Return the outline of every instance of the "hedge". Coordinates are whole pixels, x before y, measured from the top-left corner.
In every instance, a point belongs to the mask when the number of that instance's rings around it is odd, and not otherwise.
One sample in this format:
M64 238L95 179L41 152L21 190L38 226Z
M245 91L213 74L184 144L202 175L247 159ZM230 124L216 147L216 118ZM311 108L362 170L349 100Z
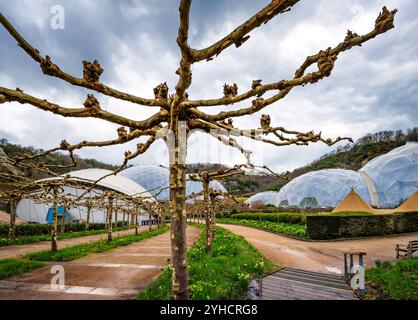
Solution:
M241 213L239 214L230 215L232 219L243 220L257 220L262 221L279 222L284 223L306 225L306 214L298 213Z
M16 226L16 236L30 236L43 235L50 234L51 230L51 226L47 224L24 224ZM65 233L72 232L77 232L85 230L85 224L79 223L75 224L65 224ZM89 223L89 230L101 230L106 229L106 224L102 223ZM0 237L8 237L9 226L3 223L0 227ZM119 221L114 227L122 227L127 225L127 222ZM58 232L60 229L60 225L58 225Z
M307 236L312 239L317 240L364 237L414 232L418 231L418 212L409 212L407 213L396 213L381 215L318 215L306 216L307 230Z

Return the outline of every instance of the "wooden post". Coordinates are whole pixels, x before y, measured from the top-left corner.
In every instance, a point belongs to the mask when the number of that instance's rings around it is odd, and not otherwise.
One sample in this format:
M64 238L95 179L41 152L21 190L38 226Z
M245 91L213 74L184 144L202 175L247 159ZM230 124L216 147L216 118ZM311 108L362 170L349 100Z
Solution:
M16 236L16 197L14 196L13 195L10 199L10 216L9 233L8 235L9 239L14 240L15 240Z
M152 212L150 208L148 212L149 214L149 231L153 230L152 229Z
M110 195L108 198L108 210L107 208L108 215L107 213L108 219L108 241L111 242L113 237L112 234L112 217L113 201L113 197Z
M57 239L57 224L58 204L58 186L53 186L53 217L51 229L51 249L52 251L56 251L58 250Z
M126 221L126 213L124 210L123 214L123 218L122 218L125 223Z
M344 277L347 282L349 280L348 271L348 267L347 263L348 263L347 259L347 255L348 254L344 253Z

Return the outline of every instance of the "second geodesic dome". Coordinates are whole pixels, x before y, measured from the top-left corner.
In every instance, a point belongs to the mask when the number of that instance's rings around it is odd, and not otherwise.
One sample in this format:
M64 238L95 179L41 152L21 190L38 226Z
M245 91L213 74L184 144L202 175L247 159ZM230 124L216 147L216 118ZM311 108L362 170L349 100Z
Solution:
M267 192L262 192L258 193L247 199L244 203L248 205L251 208L259 204L264 205L273 205L277 207L279 206L278 194L280 194L278 192L274 191L265 191Z
M409 198L417 190L418 184L418 143L409 142L405 145L395 149L385 154L375 158L368 162L359 172L367 185L371 195L372 203L375 207L392 208L397 206L403 201Z
M352 188L364 199L370 203L370 198L367 187L360 176L356 171L341 169L327 169L325 170L309 172L294 179L283 187L278 194L278 206L293 206L301 208L316 208L335 207L348 195Z
M150 165L140 165L123 170L120 175L131 179L143 187L155 197L159 201L169 201L169 169L160 166ZM187 195L191 195L193 193L198 193L203 190L202 183L188 180L186 183L186 189ZM210 188L218 190L222 192L227 192L226 188L218 181L212 181L210 184Z

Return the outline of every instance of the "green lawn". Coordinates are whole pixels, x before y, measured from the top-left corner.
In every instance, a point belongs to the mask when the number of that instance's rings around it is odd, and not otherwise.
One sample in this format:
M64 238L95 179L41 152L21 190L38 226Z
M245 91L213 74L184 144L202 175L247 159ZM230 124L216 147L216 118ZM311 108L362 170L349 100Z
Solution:
M262 220L253 220L225 219L217 219L217 223L233 224L240 225L257 228L276 233L281 234L295 236L302 238L306 238L306 225L297 224L293 224L278 222L273 222Z
M0 238L0 247L15 245L31 244L32 243L44 241L51 241L51 235L34 235L32 236L23 236L17 237L14 241L7 238ZM94 230L82 231L63 233L58 233L58 240L75 238L94 235L108 233L107 229L103 229L99 230ZM113 232L128 230L134 228L131 226L122 227L113 229Z
M90 243L77 245L59 250L55 252L49 251L43 251L29 254L24 256L31 260L40 261L70 261L89 255L87 254L104 252L115 248L128 245L132 243L141 241L154 236L167 232L170 228L166 226L155 230L141 232L137 235L126 235L115 237L114 236L113 241L102 240Z
M5 259L0 261L0 280L13 276L22 274L44 266L44 263L36 261L32 261L27 259Z
M382 293L387 297L391 299L402 300L418 300L418 258L408 259L400 260L394 263L376 261L376 268L366 269L366 278L368 287L374 289L367 297L367 299L377 299L376 295L373 291L377 291Z
M241 237L237 236L223 228L217 227L216 232L216 237L213 243L213 251L208 254L205 251L203 226L202 229L202 234L199 240L188 252L189 266L190 290L191 299L196 300L220 300L245 299L245 295L248 285L252 278L260 276L277 268L273 263L269 261ZM162 275L140 293L138 299L145 300L169 300L171 297L171 282L172 272L170 268L166 268Z

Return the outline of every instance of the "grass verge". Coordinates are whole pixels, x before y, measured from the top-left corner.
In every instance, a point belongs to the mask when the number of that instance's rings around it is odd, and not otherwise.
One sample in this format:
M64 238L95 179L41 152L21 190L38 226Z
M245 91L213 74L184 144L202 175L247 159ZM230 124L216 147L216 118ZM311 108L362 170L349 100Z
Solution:
M44 241L50 241L51 237L50 235L36 235L32 236L23 236L19 237L14 240L12 240L5 238L0 238L0 247L8 246L13 245L18 245L29 244ZM94 235L103 234L107 233L107 229L103 229L99 230L92 230L72 232L64 233L65 234L59 233L58 236L58 240L69 239L74 238ZM128 230L134 228L131 226L126 227L122 227L113 229L113 232Z
M418 259L414 258L415 259L408 259L400 260L392 264L387 262L376 261L376 267L366 270L366 275L367 285L369 293L366 297L366 299L377 299L386 298L400 300L418 300Z
M236 235L222 228L217 227L215 239L213 243L213 251L208 254L205 251L203 226L202 229L202 234L197 243L189 250L188 255L190 286L190 296L192 300L222 300L245 299L245 293L252 278L260 276L275 269L275 265L264 257L243 238ZM160 277L139 293L138 299L145 300L169 300L171 296L172 269L168 267L164 271Z
M44 263L36 261L32 261L27 259L5 259L0 261L0 280L13 276L22 274L44 266Z
M89 255L87 254L104 252L115 248L125 246L135 242L141 241L154 236L167 232L169 229L168 225L163 227L149 231L145 231L141 232L137 235L125 235L116 237L110 242L103 240L86 244L83 244L61 249L55 252L49 251L42 251L28 254L25 257L31 260L40 261L70 261Z
M219 218L216 223L220 223L240 225L262 229L268 231L275 233L280 234L295 236L302 238L306 238L306 225L297 224L293 224L278 222L263 221L255 220L225 219Z

